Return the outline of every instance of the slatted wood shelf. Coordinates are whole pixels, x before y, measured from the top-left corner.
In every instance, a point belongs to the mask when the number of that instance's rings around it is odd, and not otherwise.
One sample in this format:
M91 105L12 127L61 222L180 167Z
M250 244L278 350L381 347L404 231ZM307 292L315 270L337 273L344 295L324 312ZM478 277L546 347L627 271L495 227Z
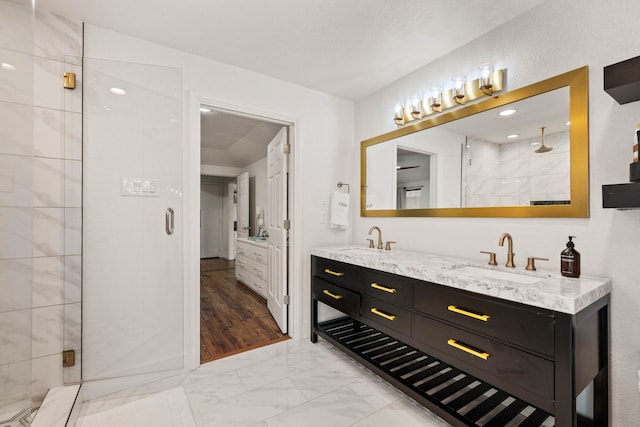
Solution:
M546 427L555 426L555 421L552 415L482 381L396 339L350 317L344 317L320 323L314 328L315 332L419 402L448 421L461 425L483 427L513 426L530 427L542 426Z

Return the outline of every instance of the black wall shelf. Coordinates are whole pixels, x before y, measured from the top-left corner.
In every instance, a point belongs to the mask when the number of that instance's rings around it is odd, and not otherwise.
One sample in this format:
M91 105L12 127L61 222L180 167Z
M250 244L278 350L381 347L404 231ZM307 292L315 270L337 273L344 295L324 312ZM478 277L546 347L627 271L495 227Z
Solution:
M634 183L629 183L605 185L602 186L602 192L603 208L630 209L640 209L640 182L632 182Z
M620 104L624 104L640 100L640 56L604 67L604 90Z

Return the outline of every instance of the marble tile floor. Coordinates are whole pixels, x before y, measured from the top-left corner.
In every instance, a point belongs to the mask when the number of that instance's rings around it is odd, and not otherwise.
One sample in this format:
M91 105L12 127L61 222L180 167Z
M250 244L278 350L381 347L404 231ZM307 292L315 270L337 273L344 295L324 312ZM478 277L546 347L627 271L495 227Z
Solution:
M82 425L82 418L173 389L181 387L187 396L195 423L199 427L219 426L276 427L286 426L297 427L331 426L378 427L393 425L407 427L444 427L449 425L323 340L314 345L307 340L289 340L204 364L195 371L83 403L77 425ZM135 427L146 426L137 421ZM140 414L136 414L136 419L141 420Z

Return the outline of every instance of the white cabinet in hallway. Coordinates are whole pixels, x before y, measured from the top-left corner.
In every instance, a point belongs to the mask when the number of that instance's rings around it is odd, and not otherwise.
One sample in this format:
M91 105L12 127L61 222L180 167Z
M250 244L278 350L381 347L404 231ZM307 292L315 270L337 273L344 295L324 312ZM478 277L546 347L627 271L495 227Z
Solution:
M237 238L236 243L236 259L235 263L236 279L249 287L261 296L266 298L267 294L268 266L267 265L267 241L255 241L244 238Z

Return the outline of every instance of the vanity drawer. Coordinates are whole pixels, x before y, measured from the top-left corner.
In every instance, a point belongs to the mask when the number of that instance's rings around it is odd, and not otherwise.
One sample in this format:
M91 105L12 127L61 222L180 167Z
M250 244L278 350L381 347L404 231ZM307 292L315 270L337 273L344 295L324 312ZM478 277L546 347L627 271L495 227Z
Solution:
M337 285L335 285L317 277L313 277L312 291L318 301L322 302L344 313L355 317L359 317L360 299L360 295Z
M327 281L350 289L357 292L360 292L360 269L356 266L324 258L314 256L312 259L312 276L319 277Z
M267 264L267 247L260 247L252 245L247 245L242 247L243 253L247 258L258 262L262 264Z
M266 281L247 271L243 269L236 269L236 279L241 282L264 298L266 298L267 294L267 290Z
M500 340L507 342L550 356L554 356L554 317L543 310L520 306L516 304L487 297L476 297L470 292L455 290L432 284L426 284L416 285L414 291L414 309L423 313Z
M391 274L387 274L371 271L364 271L362 274L362 291L381 300L410 309L413 293L413 283L411 279Z
M362 317L372 320L378 324L394 330L407 336L411 336L411 327L412 317L410 311L371 296L364 294L362 297Z
M470 373L478 378L498 384L502 384L506 391L517 390L525 390L545 400L552 400L554 396L554 363L548 360L456 327L444 323L439 321L415 314L414 321L415 339L429 347L425 350L437 358L441 358L451 364Z
M267 265L263 264L251 259L244 256L238 256L236 260L236 268L243 270L263 280L268 280L267 269Z

